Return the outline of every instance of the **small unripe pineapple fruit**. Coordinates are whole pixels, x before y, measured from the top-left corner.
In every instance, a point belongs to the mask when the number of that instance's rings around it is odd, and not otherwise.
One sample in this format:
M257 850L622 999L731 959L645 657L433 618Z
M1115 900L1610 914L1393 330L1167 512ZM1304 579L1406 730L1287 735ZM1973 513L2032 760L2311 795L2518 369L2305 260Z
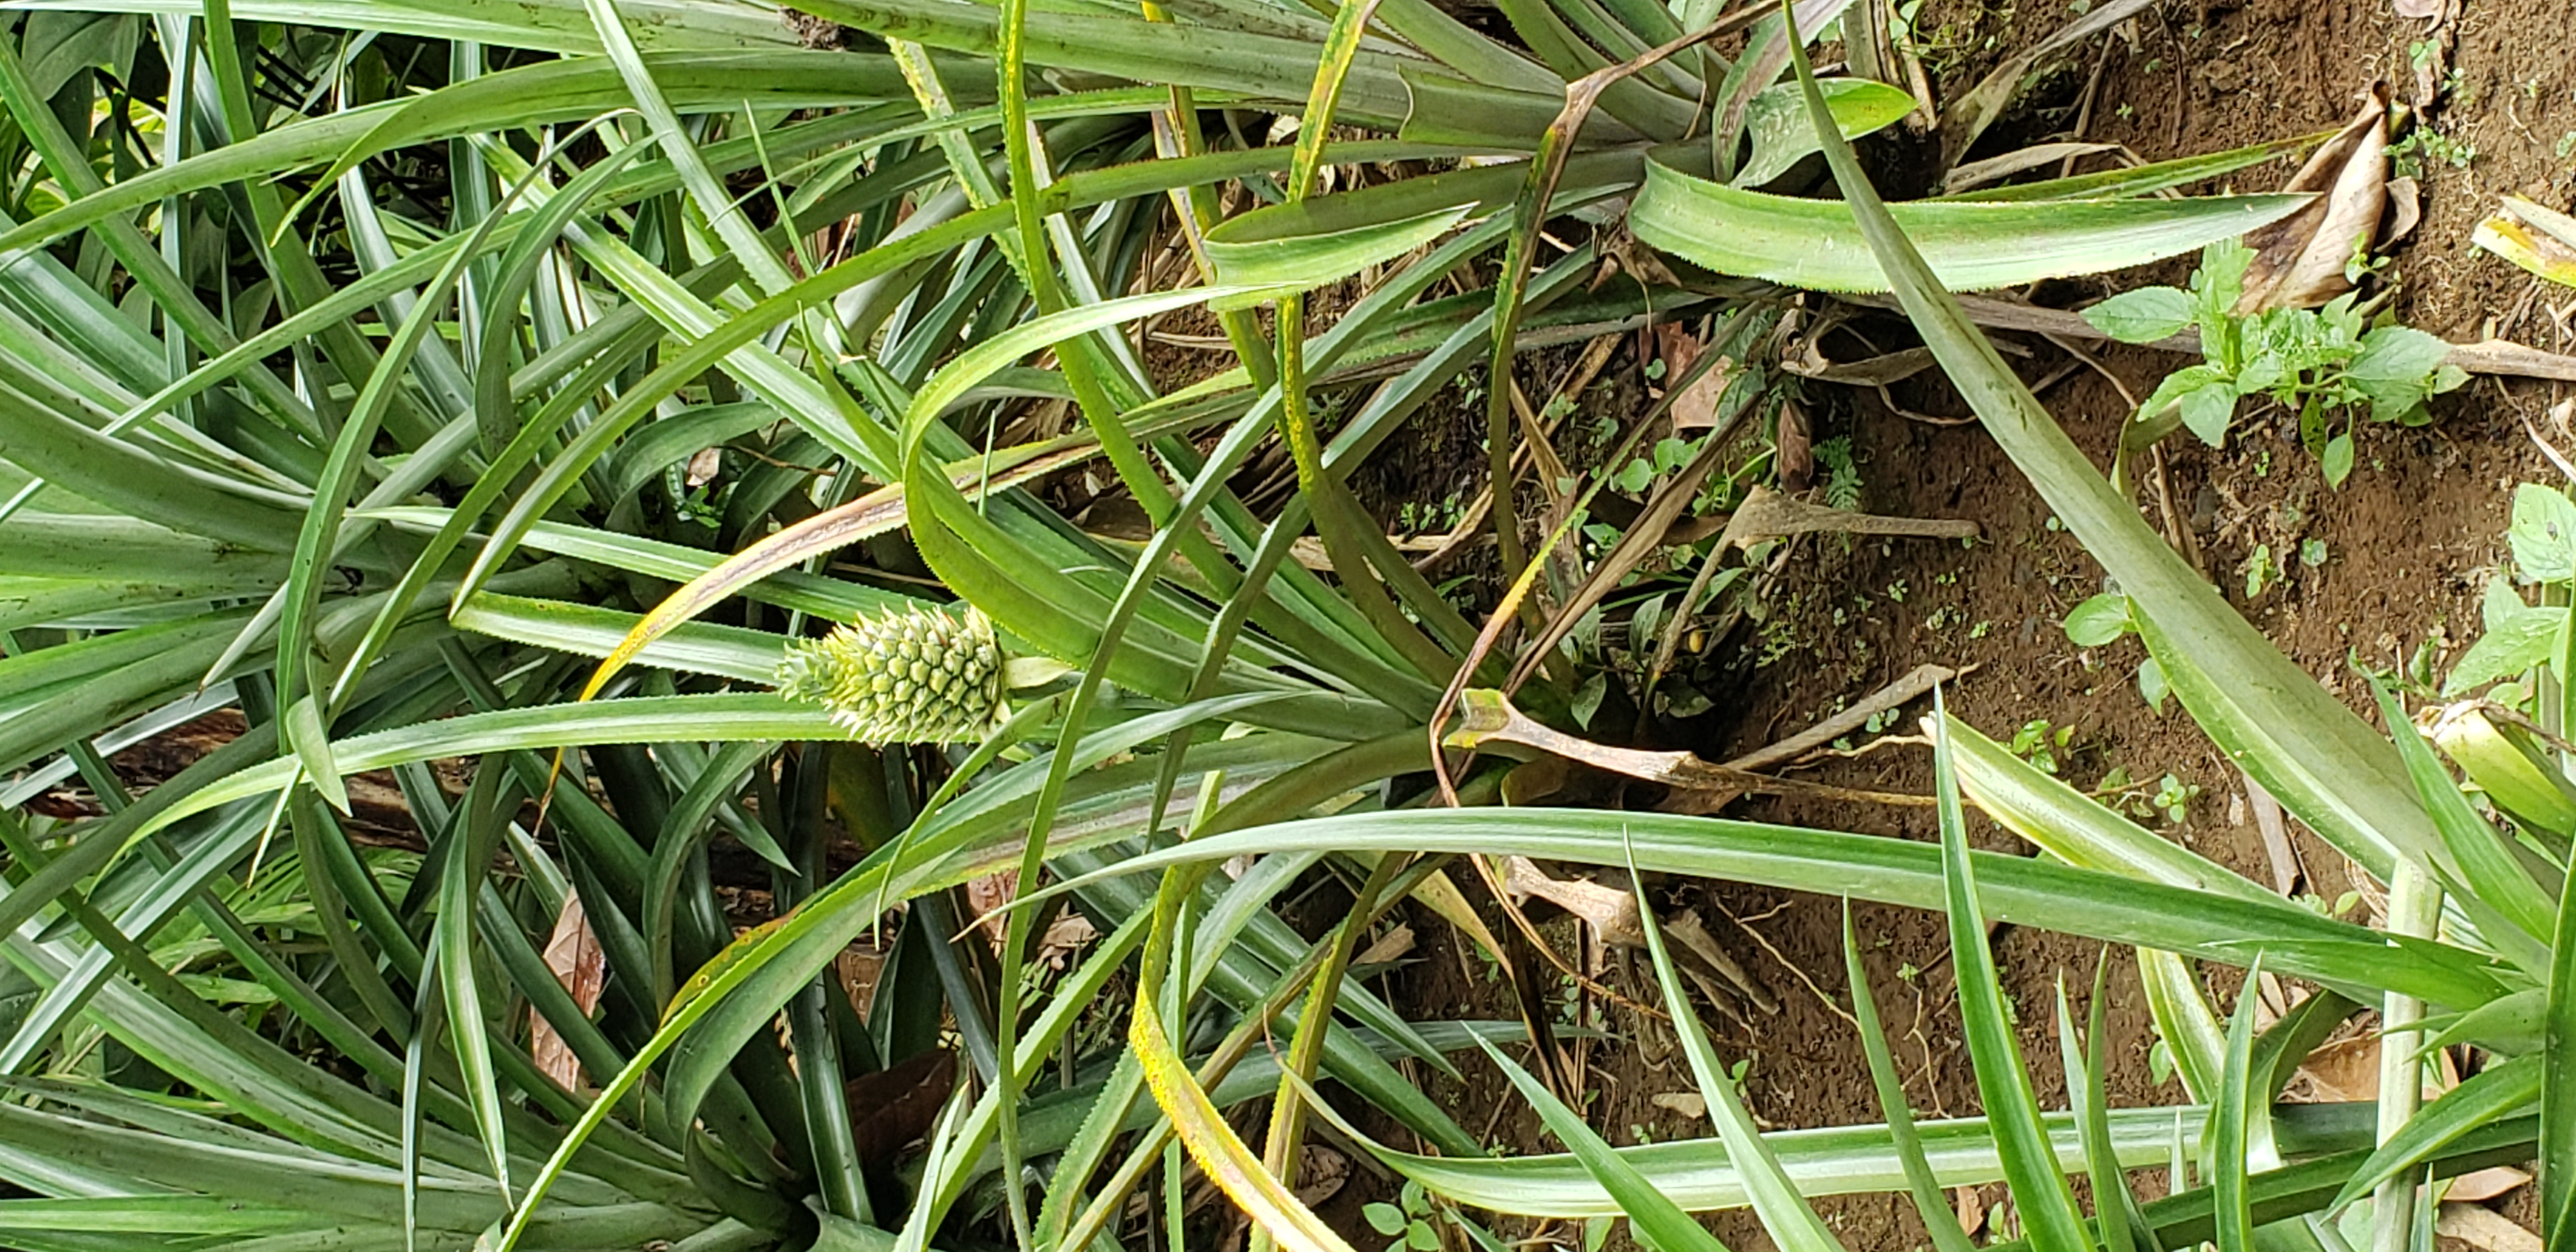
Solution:
M897 743L946 743L979 738L1002 718L1006 662L990 622L970 605L957 613L941 607L897 611L837 627L827 637L792 642L778 670L778 691L788 697L822 704L856 739L874 745Z

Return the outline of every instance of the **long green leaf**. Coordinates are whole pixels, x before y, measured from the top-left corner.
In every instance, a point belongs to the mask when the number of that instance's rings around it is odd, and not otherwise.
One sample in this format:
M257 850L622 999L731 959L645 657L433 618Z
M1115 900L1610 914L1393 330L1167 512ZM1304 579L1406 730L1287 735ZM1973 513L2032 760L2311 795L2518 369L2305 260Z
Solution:
M1946 898L1939 849L1907 841L1715 819L1644 813L1602 814L1508 810L1450 810L1413 813L1360 813L1282 823L1258 830L1212 834L1118 864L1117 873L1144 872L1186 861L1309 848L1519 855L1616 867L1625 863L1628 846L1645 870L1827 893L1925 909L1944 908ZM2448 1005L2484 1003L2505 989L2485 957L2444 944L2411 944L2400 952L2374 932L2324 918L2291 902L2238 900L2005 855L1971 852L1982 912L1997 920L2230 962L2250 961L2259 946L2274 969L2351 985L2403 990Z
M1963 1028L1985 1110L1993 1126L2017 1212L2035 1247L2045 1252L2077 1252L2091 1248L2060 1162L2047 1135L2005 1004L1980 905L1976 871L1967 851L1965 823L1946 734L1935 737L1935 771L1949 936ZM1795 53L1801 79L1815 91L1801 49ZM1936 717L1943 713L1936 688Z
M1749 1188L1756 1213L1776 1244L1786 1252L1842 1252L1843 1246L1801 1195L1763 1138L1734 1081L1715 1053L1641 889L1636 900L1664 1001L1695 1079L1725 1145L1728 1159L1737 1165ZM1607 1185L1610 1176L1597 1174ZM1627 1176L1636 1177L1632 1166Z
M2183 254L2277 221L2306 203L2299 195L2206 198L2067 201L2034 204L1939 201L1892 205L1888 210L1947 290L1989 290L2051 278L2111 271ZM1891 286L1852 211L1842 204L1741 190L1650 162L1630 214L1630 228L1649 245L1719 273L1757 277L1797 287L1842 292L1886 291Z
M1725 1247L1620 1155L1549 1090L1491 1044L1478 1041L1521 1098L1538 1112L1543 1122L1614 1200L1637 1239L1658 1252L1723 1252Z
M2576 875L2570 875L2561 897L2555 922L2553 956L2548 978L2543 1027L2539 1171L2542 1199L2542 1227L2545 1246L2565 1246L2576 1237Z

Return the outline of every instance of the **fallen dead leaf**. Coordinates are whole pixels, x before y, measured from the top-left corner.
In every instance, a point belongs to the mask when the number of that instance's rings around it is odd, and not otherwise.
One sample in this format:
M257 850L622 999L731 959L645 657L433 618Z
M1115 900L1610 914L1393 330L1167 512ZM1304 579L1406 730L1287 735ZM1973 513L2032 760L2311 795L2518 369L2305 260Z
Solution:
M542 955L546 965L584 1015L594 1011L601 996L605 977L604 953L576 894L568 893ZM549 1022L531 1006L531 1058L540 1071L566 1091L578 1091L582 1084L581 1066L568 1045Z
M1718 402L1733 379L1732 362L1721 360L1676 397L1669 413L1676 431L1714 428L1717 423ZM1665 361L1666 379L1680 379L1696 364L1703 346L1684 326L1665 322L1657 327L1660 350Z
M1780 1009L1779 1001L1710 936L1697 911L1685 910L1665 919L1662 923L1666 934L1719 973L1763 1013L1777 1013Z
M2403 18L2418 19L2435 18L2441 14L2444 6L2444 0L2394 0L2393 7L2395 14Z
M854 942L835 956L835 975L854 1012L861 1020L865 1020L871 1008L885 960L883 951Z
M1585 879L1554 879L1525 856L1506 857L1506 888L1515 898L1539 897L1580 918L1591 929L1595 944L1608 943L1626 947L1643 947L1646 941L1633 894Z
M1329 1147L1311 1146L1304 1149L1297 1176L1296 1198L1310 1209L1319 1206L1336 1194L1345 1186L1352 1172L1352 1164L1347 1156Z
M2410 236L2422 220L2420 182L2413 175L2389 179L2386 188L2390 213L2389 223L2379 242L2379 246L2384 249Z
M1017 871L1004 871L967 881L964 892L971 923L985 931L988 941L998 953L1007 935L1007 921L998 911L1011 903L1017 891Z
M1655 1094L1650 1101L1653 1105L1679 1114L1688 1119L1695 1120L1707 1117L1707 1103L1704 1097L1695 1093L1676 1092Z
M2367 1034L2323 1044L2302 1060L2299 1073L2308 1079L2311 1098L2320 1102L2371 1102L2377 1100L2380 1089L2379 1063L2380 1039L2376 1034ZM2446 1051L2437 1072L2426 1075L2423 1095L2429 1101L2459 1083Z
M2353 288L2345 273L2349 262L2370 247L2387 203L2389 103L2385 84L2376 84L2348 125L2321 146L2281 190L2287 193L2311 193L2318 197L2283 220L2246 234L2243 241L2255 252L2236 311L2241 314L2271 309L2316 307Z
M2368 1102L2376 1100L2379 1088L2378 1041L2375 1036L2360 1036L2323 1045L2310 1053L2302 1062L2301 1070L2312 1082L2316 1099L2321 1102Z
M1593 767L1686 790L1743 793L1805 794L1910 806L1929 806L1932 797L1914 794L1861 791L1803 780L1765 775L1713 763L1685 751L1661 752L1613 747L1559 732L1520 713L1499 691L1478 688L1461 694L1458 727L1442 740L1449 747L1475 749L1489 743L1509 743L1540 749ZM1820 506L1801 506L1832 514ZM1738 516L1752 508L1750 499Z
M1952 1196L1955 1216L1963 1233L1972 1238L1978 1235L1986 1226L1987 1212L1977 1188L1966 1186L1959 1186L1953 1189Z
M2481 1203L2498 1198L2530 1183L2534 1179L2530 1173L2508 1166L2495 1166L2460 1175L2452 1179L2444 1194L2446 1200L2467 1203Z
M2436 1235L2446 1239L2455 1239L2488 1252L2543 1252L2544 1244L2538 1236L2491 1210L2477 1204L2445 1203L2440 1206L2435 1228Z
M1058 971L1064 970L1070 958L1097 937L1098 932L1089 919L1078 912L1068 910L1055 918L1040 939L1035 959Z
M1782 490L1793 494L1804 491L1813 484L1815 467L1809 423L1803 408L1793 400L1784 397L1779 408L1775 430L1775 470Z
M2053 142L2034 145L2011 152L1957 166L1943 178L1941 194L1952 195L1987 185L2021 173L2073 159L2119 149L2119 144L2091 142Z
M684 476L685 485L692 488L706 485L717 477L721 468L722 448L710 447L693 454L688 460Z
M1356 966L1380 965L1395 961L1410 953L1416 945L1416 937L1409 924L1399 923L1397 926L1380 936L1355 958L1352 964Z

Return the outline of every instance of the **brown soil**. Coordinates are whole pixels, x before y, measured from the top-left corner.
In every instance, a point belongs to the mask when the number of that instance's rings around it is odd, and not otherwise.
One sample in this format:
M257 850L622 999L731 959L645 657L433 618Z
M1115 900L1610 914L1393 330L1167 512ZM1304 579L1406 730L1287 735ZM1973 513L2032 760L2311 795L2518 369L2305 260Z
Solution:
M1924 662L1979 667L1951 689L1950 708L1997 739L2036 718L2074 729L2060 772L2088 788L2117 766L2150 789L2166 773L2200 790L2174 837L2264 884L2275 874L2245 807L2245 783L2182 712L2152 713L2132 687L2138 644L2078 650L2058 625L2067 609L2102 589L2102 575L1981 429L1904 421L1864 395L1818 388L1815 437L1851 436L1869 512L1976 520L1986 537L1972 546L1912 540L1810 543L1787 568L1764 633L1723 639L1716 711L1677 730L1680 745L1718 759L1783 738ZM2173 514L2192 530L2214 580L2287 653L2376 722L2351 660L2385 669L2429 645L2437 674L2477 632L2476 596L2499 561L2510 484L2556 477L2525 432L2559 398L2549 385L2482 378L2437 405L2438 423L2418 431L2363 424L2356 474L2333 492L2279 423L2244 423L2223 452L2178 437L2167 445ZM2167 3L2031 88L1976 154L2065 136L2099 61L2087 138L2120 142L2150 161L2338 126L2374 78L2417 97L2409 51L2428 23L2395 17L2385 0ZM2576 135L2576 49L2555 37L2565 11L2547 0L2479 0L2454 22L2456 78L2427 113L2438 133L2477 152L2464 166L2424 157L2423 223L2394 253L2402 318L2458 342L2493 334L2560 351L2571 300L2466 244L2473 225L2506 192L2565 207L2573 180L2560 136ZM1703 1017L1727 1058L1750 1058L1748 1090L1757 1115L1782 1128L1881 1121L1857 1037L1847 1020L1837 901L1733 886L1677 895L1780 1001L1776 1015L1733 1004ZM1857 928L1918 1112L1974 1114L1979 1103L1960 1039L1941 920L1923 912L1861 906ZM1596 1021L1615 1038L1587 1050L1592 1125L1616 1143L1708 1135L1653 1099L1694 1089L1659 1026L1613 1004ZM2021 1043L2042 1101L2065 1107L2051 1004L2062 972L2081 1014L2099 946L2053 934L2004 927L1993 949L2021 1013ZM1941 99L1962 92L2005 56L2072 19L2060 5L1932 1L1920 24L1952 49L1934 68ZM1444 927L1416 916L1425 947L1386 993L1419 1014L1511 1018L1513 998ZM2181 1087L2150 1078L2151 1029L2131 962L2114 960L2108 1014L2115 1105L2178 1101ZM1463 1061L1469 1082L1427 1081L1471 1132L1487 1124L1522 1152L1559 1150L1479 1060ZM1934 832L1924 811L1773 800L1740 803L1729 815L1927 840ZM2103 465L2129 405L2097 374L2081 370L2041 396L2053 414ZM1867 1197L1819 1205L1855 1250L1922 1246L1923 1229L1903 1197ZM1927 792L1928 752L1899 746L1809 775L1857 787ZM2299 831L2301 891L2334 901L2349 885L2341 857ZM2113 349L2101 358L2138 395L2183 359L2140 349ZM2064 305L2189 273L2187 260L2043 294ZM2243 570L2258 544L2287 564L2287 578L2247 599ZM1731 1248L1769 1247L1748 1213L1713 1221ZM1965 413L1944 384L1899 391L1917 411ZM1651 1001L1652 981L1613 962L1609 986ZM2289 170L2279 163L2236 176L2247 190L2275 187ZM2065 357L2033 340L2032 379ZM1984 847L2016 846L1982 819L1971 819ZM1880 343L1907 342L1899 322L1868 323ZM1562 917L1550 929L1562 953L1580 950ZM2321 566L2296 558L2304 540L2324 544Z

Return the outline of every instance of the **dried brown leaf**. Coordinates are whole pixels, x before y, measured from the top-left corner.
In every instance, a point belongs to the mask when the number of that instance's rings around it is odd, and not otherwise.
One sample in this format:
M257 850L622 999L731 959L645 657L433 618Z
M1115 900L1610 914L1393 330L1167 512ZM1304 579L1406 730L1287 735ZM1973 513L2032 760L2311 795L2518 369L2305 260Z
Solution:
M1351 1177L1352 1164L1347 1156L1329 1147L1309 1146L1303 1150L1295 1193L1298 1200L1310 1208L1318 1207L1338 1193Z
M1549 875L1526 857L1505 857L1507 889L1516 897L1535 896L1554 904L1582 920L1601 941L1624 947L1644 947L1645 937L1635 899L1630 892L1583 879L1561 880Z
M1696 912L1685 910L1663 921L1665 933L1723 977L1764 1014L1780 1012L1779 1002L1749 972L1715 941Z
M1792 493L1803 492L1813 484L1815 467L1809 423L1802 406L1784 397L1779 409L1775 431L1775 466L1782 489Z
M1058 971L1065 969L1071 957L1098 936L1098 932L1089 919L1078 912L1068 910L1051 921L1039 941L1036 960Z
M2386 189L2390 213L2389 224L2378 243L2381 248L2388 248L2410 236L2422 220L2420 182L2413 175L2389 179Z
M2441 1238L2457 1240L2488 1252L2543 1252L2544 1243L2538 1236L2490 1209L2467 1203L2443 1203L2440 1208L2434 1232Z
M1355 966L1381 965L1398 960L1411 952L1416 945L1416 936L1409 924L1399 923L1396 927L1381 935L1352 961Z
M988 941L998 953L1007 935L1007 922L999 911L1011 903L1017 892L1017 870L999 872L970 880L965 885L964 892L968 911L975 924L986 932Z
M1978 1188L1963 1185L1954 1188L1952 1195L1955 1216L1963 1233L1974 1239L1987 1225L1987 1213Z
M1696 1093L1675 1092L1655 1094L1650 1101L1653 1105L1679 1114L1691 1121L1707 1117L1707 1104L1704 1097Z
M602 993L605 975L604 954L576 894L568 894L542 955L547 967L585 1015L595 1009ZM543 1015L530 1007L530 1057L539 1070L567 1092L581 1089L582 1070L570 1047Z
M2256 254L2246 273L2237 312L2316 307L2353 288L2345 273L2350 260L2370 247L2387 204L2389 102L2385 84L2376 84L2348 125L2319 148L2281 190L2290 193L2313 193L2317 198L2283 220L2246 234L2244 241Z
M2119 149L2119 144L2092 142L2054 142L2033 145L2011 152L1957 166L1943 178L1941 194L1951 195L1991 184L2016 175L2068 160Z
M2533 1176L2525 1171L2508 1166L2495 1166L2460 1175L2452 1179L2444 1194L2446 1200L2470 1203L2480 1203L2498 1198L2531 1183Z
M2302 1063L2301 1072L2309 1078L2318 1102L2370 1102L2376 1100L2379 1089L2379 1048L2376 1036L2360 1036L2323 1045L2310 1053Z
M1676 431L1703 430L1716 426L1718 402L1735 376L1730 361L1720 361L1681 392L1675 399L1669 413ZM1671 323L1658 325L1657 331L1667 379L1681 379L1696 363L1704 346L1685 328Z
M1474 749L1488 743L1511 743L1534 748L1603 770L1687 790L1806 795L1912 806L1930 805L1929 796L1863 791L1794 779L1773 777L1713 763L1684 751L1662 752L1613 747L1559 732L1520 713L1499 691L1472 688L1460 694L1458 727L1443 738L1448 747Z

